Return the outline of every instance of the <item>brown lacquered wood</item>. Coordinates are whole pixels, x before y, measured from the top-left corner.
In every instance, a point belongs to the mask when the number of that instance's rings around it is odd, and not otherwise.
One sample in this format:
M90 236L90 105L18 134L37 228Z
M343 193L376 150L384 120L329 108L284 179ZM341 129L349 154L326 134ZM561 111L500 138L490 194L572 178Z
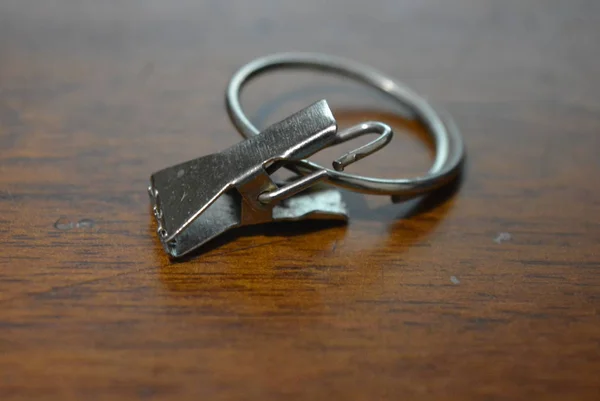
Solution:
M326 2L141 0L120 1L7 0L0 6L0 400L516 400L600 400L600 156L600 3L595 1L331 0ZM460 188L406 204L391 204L388 199L347 193L351 217L349 225L302 224L246 229L221 239L203 253L181 263L169 263L156 238L145 189L150 173L166 166L219 150L240 140L228 121L222 99L227 80L237 67L255 57L285 49L327 52L369 63L404 82L454 115L469 148L466 172ZM369 91L328 77L288 72L260 80L243 95L249 111L263 126L326 96L342 125L379 117L396 127L394 143L348 170L387 177L425 172L430 159L419 128L388 113ZM328 164L344 147L321 152L314 160Z

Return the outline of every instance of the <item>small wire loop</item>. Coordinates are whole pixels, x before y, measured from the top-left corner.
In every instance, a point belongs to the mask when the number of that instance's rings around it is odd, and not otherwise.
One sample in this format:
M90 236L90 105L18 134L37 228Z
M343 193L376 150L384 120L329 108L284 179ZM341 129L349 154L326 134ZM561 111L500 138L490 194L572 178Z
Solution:
M386 146L392 140L393 134L391 127L381 122L377 122L369 121L356 125L344 130L340 131L336 134L336 139L331 146L337 145L367 134L379 134L377 138L366 144L358 148L347 153L333 161L333 166L336 171L342 171L345 167L374 153ZM329 170L325 169L320 169L282 186L275 190L261 193L258 198L261 203L266 204L274 203L290 197L313 186L318 182L327 178L329 174Z
M381 122L373 121L368 121L338 132L335 144L343 143L361 136L374 133L379 134L377 138L370 142L356 149L349 152L338 158L332 163L333 167L336 171L343 171L345 167L374 153L386 146L393 139L393 131L390 126Z

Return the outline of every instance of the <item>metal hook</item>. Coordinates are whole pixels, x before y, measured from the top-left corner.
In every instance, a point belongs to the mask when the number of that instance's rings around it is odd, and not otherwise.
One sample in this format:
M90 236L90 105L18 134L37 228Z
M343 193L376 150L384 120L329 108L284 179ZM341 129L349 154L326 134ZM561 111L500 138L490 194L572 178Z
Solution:
M372 141L358 148L347 153L335 160L332 164L336 171L343 171L345 167L374 153L386 146L393 139L393 132L390 126L381 122L373 121L367 121L337 133L337 138L335 144L343 143L366 134L376 133L380 135Z
M337 133L335 141L330 146L346 142L366 134L379 134L377 138L366 144L345 154L333 161L333 168L337 171L343 171L348 166L376 152L386 146L393 139L393 131L390 126L381 122L373 121L368 121L351 127ZM322 169L302 177L275 190L261 193L257 199L263 204L268 204L280 201L294 195L307 189L323 179L327 178L329 174L328 170Z

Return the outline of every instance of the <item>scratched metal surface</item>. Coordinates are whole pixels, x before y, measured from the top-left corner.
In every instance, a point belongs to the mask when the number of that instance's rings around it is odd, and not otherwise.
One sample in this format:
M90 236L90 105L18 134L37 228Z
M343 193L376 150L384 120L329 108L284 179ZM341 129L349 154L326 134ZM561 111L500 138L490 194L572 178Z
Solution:
M391 399L560 399L597 400L599 392L599 293L600 189L595 183L599 173L600 83L597 78L600 3L591 1L470 1L466 0L283 2L130 0L125 2L7 0L0 3L0 394L2 400L54 399L59 400L333 399L356 400ZM349 225L303 225L267 226L236 232L218 241L201 257L171 265L158 242L146 192L149 175L163 167L224 149L238 141L223 108L223 90L232 71L257 55L284 50L326 51L370 63L403 81L454 115L468 146L468 169L459 192L393 206L388 199L347 194ZM243 100L257 120L273 122L325 96L342 125L383 118L398 131L392 145L350 170L387 177L426 171L429 161L419 128L379 110L380 101L358 87L306 74L283 74L252 84ZM343 152L333 148L314 156L323 165Z
M288 218L300 219L303 215L315 212L323 216L333 208L337 217L346 208L339 202L331 207L327 206L341 197L329 196L331 189L313 198L311 210L307 211L306 207L294 210L289 203L282 207L272 204L262 204L258 198L262 193L279 189L265 169L274 162L299 161L332 144L337 139L337 124L326 101L322 100L297 112L285 119L267 128L257 137L242 141L222 151L165 168L151 175L149 191L154 215L157 222L157 232L166 251L173 256L182 256L232 228L245 225L273 222L275 216L281 216L282 212L275 212L273 208L287 209Z

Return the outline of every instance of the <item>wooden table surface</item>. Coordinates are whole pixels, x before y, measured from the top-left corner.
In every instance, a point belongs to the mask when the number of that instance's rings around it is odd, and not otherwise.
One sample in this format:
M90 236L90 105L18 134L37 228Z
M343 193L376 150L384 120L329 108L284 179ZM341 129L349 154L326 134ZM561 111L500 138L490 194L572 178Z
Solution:
M143 1L3 0L0 13L0 400L532 400L600 400L600 44L600 2L581 0L427 0L235 1L147 0ZM232 72L255 57L288 50L318 51L349 57L372 65L403 81L453 115L467 142L468 160L461 188L403 204L392 204L388 198L344 193L352 217L348 225L302 224L260 227L230 235L184 263L171 263L158 243L146 193L149 174L166 166L220 150L241 140L227 119L222 94ZM243 100L253 118L265 126L321 98L328 98L341 125L375 118L392 123L398 134L384 151L351 167L351 171L387 177L415 175L426 170L431 160L419 126L405 122L367 89L299 70L266 77L250 87ZM320 153L314 159L326 163L341 152L339 148Z

